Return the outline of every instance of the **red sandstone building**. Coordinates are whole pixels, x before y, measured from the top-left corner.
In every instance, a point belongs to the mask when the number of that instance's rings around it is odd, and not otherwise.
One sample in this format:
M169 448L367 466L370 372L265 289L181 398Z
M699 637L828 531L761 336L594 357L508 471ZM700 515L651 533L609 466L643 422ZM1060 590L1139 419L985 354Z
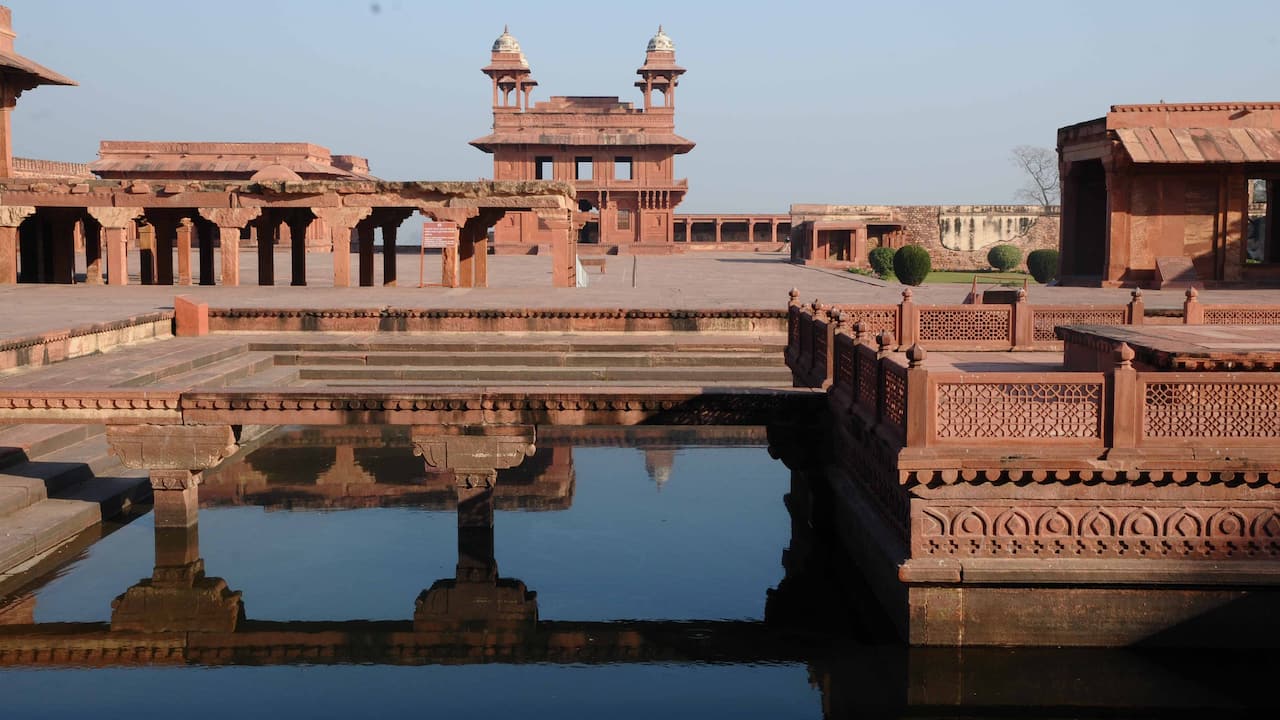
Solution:
M1104 117L1059 129L1057 142L1062 182L1061 271L1064 281L1081 285L1166 287L1196 283L1250 283L1280 279L1280 232L1277 228L1276 197L1280 181L1280 103L1149 104L1116 106ZM1266 187L1260 202L1251 203L1250 186ZM1251 216L1256 240L1248 242Z
M661 29L649 42L637 85L643 92L643 109L613 97L554 97L544 102L531 103L530 94L536 83L518 41L505 30L493 44L490 64L482 71L491 78L493 89L493 132L470 143L494 157L494 180L560 180L573 182L581 211L576 216L582 242L625 247L630 251L669 252L674 239L674 208L684 199L688 181L674 178L674 155L690 152L694 143L674 133L675 90L684 69L675 64L674 43ZM548 244L550 236L531 213L510 213L494 227L495 252L531 252L535 246Z

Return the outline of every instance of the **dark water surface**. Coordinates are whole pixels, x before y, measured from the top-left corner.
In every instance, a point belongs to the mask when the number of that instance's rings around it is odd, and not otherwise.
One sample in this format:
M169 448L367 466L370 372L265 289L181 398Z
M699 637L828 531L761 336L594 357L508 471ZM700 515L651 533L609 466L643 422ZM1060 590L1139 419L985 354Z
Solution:
M155 535L149 513L108 535L58 570L8 597L0 620L0 718L125 717L133 718L352 717L694 718L1204 716L1247 713L1250 707L1275 705L1269 689L1278 664L1266 655L1107 651L910 649L884 640L886 630L839 570L848 565L790 517L783 497L793 491L790 471L769 457L760 430L685 432L669 438L640 431L564 432L538 441L539 453L498 477L492 545L459 531L451 477L426 473L404 438L391 434L342 448L318 431L290 431L207 476L197 534ZM165 582L189 588L150 602L145 612L113 617L113 599ZM200 633L138 629L154 623L234 622L234 631L204 627ZM242 594L242 617L227 616L218 580ZM485 574L495 562L499 581Z

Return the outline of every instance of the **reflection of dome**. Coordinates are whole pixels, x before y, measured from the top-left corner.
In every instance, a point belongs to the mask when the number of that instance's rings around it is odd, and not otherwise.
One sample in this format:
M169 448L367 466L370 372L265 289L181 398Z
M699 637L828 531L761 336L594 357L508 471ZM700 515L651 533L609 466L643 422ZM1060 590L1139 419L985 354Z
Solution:
M658 31L649 42L647 48L647 52L662 51L675 52L674 44L670 37L665 34L660 24Z
M522 52L518 41L508 32L508 28L504 25L504 31L494 42L492 48L492 52L496 53L500 52L507 53L518 53Z
M675 450L649 449L644 451L646 472L659 490L668 482L671 477L675 454Z

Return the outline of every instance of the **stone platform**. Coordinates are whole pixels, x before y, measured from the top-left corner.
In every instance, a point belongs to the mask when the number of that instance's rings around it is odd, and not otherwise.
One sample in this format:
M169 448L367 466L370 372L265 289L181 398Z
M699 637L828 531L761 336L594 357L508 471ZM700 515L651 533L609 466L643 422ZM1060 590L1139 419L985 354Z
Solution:
M1068 370L1086 371L1105 368L1113 364L1114 351L1123 343L1134 351L1134 367L1140 369L1201 371L1272 371L1280 369L1280 325L1257 325L1123 326L1072 326L1058 328L1057 332L1065 346L1064 362Z

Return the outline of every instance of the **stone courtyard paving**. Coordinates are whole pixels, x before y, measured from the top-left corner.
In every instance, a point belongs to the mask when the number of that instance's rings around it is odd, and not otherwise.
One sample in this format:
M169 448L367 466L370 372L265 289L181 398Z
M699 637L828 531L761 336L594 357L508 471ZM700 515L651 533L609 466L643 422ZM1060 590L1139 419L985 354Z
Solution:
M332 288L330 255L308 254L308 287L290 287L286 273L287 259L282 253L276 258L277 286L257 286L256 253L242 253L241 287L204 286L142 286L134 275L129 286L14 285L0 288L0 299L8 310L0 321L0 341L96 322L124 319L142 313L171 309L174 295L184 294L213 307L363 308L390 306L433 308L581 308L784 309L790 288L799 288L803 302L818 299L832 303L897 303L904 286L844 272L793 265L781 253L699 254L648 257L608 256L604 273L589 269L589 288L551 288L548 256L490 256L490 288L417 287L419 256L403 252L398 258L401 287L382 287L380 257L373 287ZM1030 287L1029 302L1043 304L1119 304L1129 301L1128 289ZM1199 295L1202 303L1280 303L1280 289L1258 290L1207 290ZM959 304L969 290L968 285L927 285L913 289L916 303ZM1151 291L1144 291L1145 306L1152 309L1181 307L1183 290ZM439 258L427 256L427 282L439 280Z

